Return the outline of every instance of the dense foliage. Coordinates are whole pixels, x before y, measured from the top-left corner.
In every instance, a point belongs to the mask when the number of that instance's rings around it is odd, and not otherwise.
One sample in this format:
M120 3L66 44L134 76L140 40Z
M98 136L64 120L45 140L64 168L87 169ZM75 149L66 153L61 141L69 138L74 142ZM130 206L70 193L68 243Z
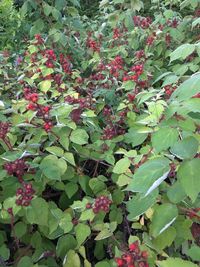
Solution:
M199 1L153 1L125 0L101 1L98 9L95 1L80 2L76 0L36 1L4 1L0 5L2 25L0 84L0 260L0 266L35 267L81 267L115 267L198 267L200 259L200 152L199 148L200 136L200 14ZM10 16L6 15L6 4L10 9ZM94 12L87 11L91 2Z

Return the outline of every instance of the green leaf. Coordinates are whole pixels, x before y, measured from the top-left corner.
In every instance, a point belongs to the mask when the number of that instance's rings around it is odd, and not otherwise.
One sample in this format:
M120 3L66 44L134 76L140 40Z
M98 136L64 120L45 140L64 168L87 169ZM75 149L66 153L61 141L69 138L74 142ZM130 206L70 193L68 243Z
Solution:
M31 26L30 32L30 36L32 37L36 34L40 33L43 29L44 27L44 23L42 19L38 19L38 21L37 19L32 27Z
M190 136L191 137L187 137L173 145L173 147L171 147L170 152L177 157L181 159L189 159L193 157L197 153L198 149L198 142L194 137Z
M37 197L31 201L31 205L26 209L26 217L29 223L31 224L35 224L47 226L48 224L48 218L49 208L47 202L42 198Z
M77 184L78 183L69 182L66 187L65 190L66 193L69 198L70 198L77 192L79 188Z
M0 245L0 255L4 260L5 261L9 259L10 255L10 251L4 243L1 247Z
M179 181L175 182L171 187L170 185L168 192L167 190L167 195L170 201L176 204L182 201L186 196L186 194L184 190Z
M183 162L179 168L177 174L178 179L180 182L186 194L190 197L193 202L195 201L199 193L200 183L199 175L200 173L200 159L198 158L196 158L189 161Z
M170 246L174 240L176 236L176 231L174 227L170 227L167 229L162 233L155 239L153 240L153 244L157 249L158 250L160 251L164 249L165 248Z
M67 169L67 165L66 161L62 159L58 159L57 157L53 155L48 155L50 156L46 156L42 161L40 165L40 168L45 176L50 179L53 180L60 180L62 175L64 174Z
M167 149L173 145L178 139L179 134L177 129L176 129L169 127L165 127L161 128L156 132L152 135L152 143L153 147L158 151L156 152L160 152Z
M76 254L74 250L70 250L67 254L66 257L66 261L63 266L64 267L81 267L81 262L78 254L77 253Z
M127 171L130 166L130 160L127 158L122 158L124 159L120 159L115 165L113 169L113 172L117 174L121 174Z
M66 6L66 0L56 0L55 3L55 5L56 9L61 10Z
M132 145L132 147L138 146L139 145L143 143L147 137L149 135L146 133L138 133L138 131L136 129L132 128L130 128L126 134L124 136L125 142L133 144Z
M158 190L154 190L152 193L147 196L143 198L138 194L135 196L133 196L131 200L130 200L126 203L127 209L130 214L128 215L128 219L131 220L133 220L138 216L142 215L146 211L152 206L156 203L156 199L158 195Z
M89 185L90 187L94 193L95 194L96 194L104 190L105 188L106 190L106 186L104 182L97 178L92 178L91 180L90 178Z
M193 29L196 25L200 24L200 18L195 19L192 23L192 27Z
M51 87L51 81L49 80L45 80L41 82L40 81L39 86L41 91L46 93L48 90L49 92L49 90Z
M72 249L75 249L77 245L77 242L73 236L69 234L68 234L66 235L65 235L59 238L57 243L56 250L56 254L60 257L64 258L68 251Z
M142 1L138 0L131 0L131 8L135 11L139 11L143 6L143 5Z
M70 214L66 213L64 213L63 218L60 220L59 225L64 231L64 233L67 233L71 231L73 227L71 215L70 217Z
M131 81L127 81L123 83L123 86L127 92L128 91L133 90L135 86L135 82Z
M17 222L19 223L16 223L14 227L15 229L15 233L18 238L21 238L24 234L25 236L25 234L27 230L27 225L26 224L22 222Z
M160 158L156 159L150 160L141 165L134 175L133 178L127 188L127 190L134 192L138 192L142 194L143 196L147 196L164 181L167 177L170 170L169 166L169 162L170 161L165 158Z
M80 223L75 227L75 231L77 242L78 242L78 246L81 246L88 237L90 236L91 232L91 231L89 226L81 223Z
M166 260L162 261L158 261L157 263L158 267L180 267L178 266L183 267L198 267L197 265L188 261L183 260L179 258L169 258Z
M57 21L62 19L62 16L59 10L55 8L52 8L52 16L53 16L56 21L57 19Z
M170 54L170 60L171 62L180 58L183 59L184 59L194 52L195 48L195 44L184 44L180 46L174 51Z
M96 236L95 240L97 241L101 240L106 239L111 236L113 235L113 232L109 230L111 229L104 229Z
M200 74L198 73L193 75L179 86L174 92L171 96L170 100L174 100L175 98L179 101L187 100L193 96L200 92Z
M152 223L150 227L150 231L153 237L157 237L158 236L166 230L176 219L178 215L178 210L176 206L169 203L166 203L161 205L156 208L154 214L153 213Z
M63 156L64 151L63 150L62 148L55 146L50 146L52 147L47 147L44 149L52 154L60 157Z
M33 267L33 263L30 257L26 256L25 256L21 258L17 265L17 267Z
M88 139L89 137L87 133L84 129L77 129L73 131L72 132L70 136L70 139L73 143L81 145L87 144L88 143Z
M196 245L192 245L192 247L187 251L187 255L194 261L196 261L200 262L200 247Z
M63 158L65 158L71 165L75 166L74 155L73 154L69 152L65 152L63 156Z
M110 262L102 261L100 263L99 261L96 265L95 263L95 267L109 267L113 266L108 263Z
M49 16L52 11L52 7L46 3L44 2L43 1L43 6L44 14L47 16Z

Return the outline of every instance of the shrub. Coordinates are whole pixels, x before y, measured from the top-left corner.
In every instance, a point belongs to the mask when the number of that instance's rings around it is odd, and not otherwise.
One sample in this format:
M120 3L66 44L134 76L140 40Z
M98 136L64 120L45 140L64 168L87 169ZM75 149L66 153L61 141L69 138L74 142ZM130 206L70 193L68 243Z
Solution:
M199 40L193 33L198 31L199 21L195 14L182 18L179 12L163 8L154 18L138 16L130 8L111 10L109 6L103 5L106 18L103 26L91 25L92 30L82 34L73 30L69 34L69 40L75 39L73 49L70 42L65 48L58 46L44 34L36 34L34 39L28 41L23 53L17 56L14 63L7 52L2 55L0 84L1 82L0 139L1 148L0 167L0 222L2 237L0 241L0 252L2 265L25 266L61 266L68 267L89 266L104 267L111 266L138 267L159 266L196 266L199 259L199 221L200 217L199 196L200 183L198 178L200 170L199 145L199 109L200 105Z

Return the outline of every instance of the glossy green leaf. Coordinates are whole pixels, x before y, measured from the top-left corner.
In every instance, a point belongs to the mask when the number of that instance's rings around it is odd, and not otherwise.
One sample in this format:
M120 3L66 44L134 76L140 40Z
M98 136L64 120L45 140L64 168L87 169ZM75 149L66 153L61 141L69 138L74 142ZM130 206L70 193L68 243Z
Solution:
M197 265L189 261L186 261L179 258L169 258L166 260L162 261L158 261L157 264L158 267L179 267L177 266L186 267L197 267Z
M131 200L130 200L126 203L127 209L130 214L128 215L128 219L131 220L135 219L138 216L142 215L146 211L152 206L156 203L156 199L158 195L158 190L155 190L147 196L145 197L141 197L138 193L135 197L134 195Z
M87 225L79 223L75 228L75 232L77 241L78 242L78 246L82 245L86 239L90 236L91 232L90 227Z
M198 144L199 146L198 140L191 136L189 137L187 137L180 141L176 143L171 147L170 152L177 157L181 159L189 159L193 157L197 153L198 149Z
M29 223L31 224L35 224L47 226L48 224L48 218L49 208L47 202L42 198L36 197L38 198L35 198L31 201L31 205L30 206L26 208L26 217Z
M158 236L166 230L176 219L178 215L178 210L176 206L169 203L165 203L157 207L154 212L150 229L150 231L153 237L157 237Z
M72 132L70 136L70 139L73 143L81 145L87 144L88 143L88 139L89 137L87 133L84 129L77 129L73 131Z
M120 159L115 165L113 169L113 172L117 174L121 174L127 171L130 166L130 160L127 158L122 158L124 159Z
M187 100L188 99L200 92L200 74L199 73L192 75L192 76L181 84L174 92L171 96L171 100L177 99L179 101Z
M79 255L77 253L76 254L74 250L70 250L67 254L66 257L66 261L63 266L64 267L81 267L81 263Z
M195 201L199 193L200 183L199 175L200 171L200 159L198 158L196 158L191 160L183 162L178 170L177 176L186 194L190 197L193 202Z
M153 133L152 138L152 144L154 148L155 148L157 152L160 152L167 149L173 145L175 144L175 143L178 139L179 134L177 129L169 127L161 127L157 132Z
M132 180L129 185L128 184L127 190L134 192L138 192L142 194L143 196L147 196L163 182L167 177L170 169L169 166L169 162L170 161L165 158L156 158L158 159L149 160L140 166L139 168L134 175Z
M172 52L170 56L170 60L171 62L180 58L183 59L184 59L188 56L194 52L195 48L195 44L184 44L180 46L179 46L176 50Z
M45 176L52 180L60 180L62 175L64 174L67 169L67 165L66 161L62 159L58 159L57 157L53 155L48 155L50 156L46 156L42 161L40 165L40 168Z

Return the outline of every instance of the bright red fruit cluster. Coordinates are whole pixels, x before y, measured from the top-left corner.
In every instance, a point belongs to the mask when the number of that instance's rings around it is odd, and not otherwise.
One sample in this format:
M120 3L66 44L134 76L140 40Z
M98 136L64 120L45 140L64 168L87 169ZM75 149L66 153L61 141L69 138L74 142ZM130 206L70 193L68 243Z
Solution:
M6 122L0 122L0 139L5 139L6 136L9 131L10 124Z
M141 251L139 245L138 241L137 241L129 245L129 250L122 255L121 258L116 258L115 260L117 264L118 267L149 267L149 264L147 263L148 253L145 251Z
M177 89L177 86L167 85L165 86L164 87L165 93L169 98L173 92Z
M16 204L22 206L29 206L31 201L33 198L35 191L32 187L32 184L28 183L27 184L23 182L21 187L17 189L16 196L18 197L16 201Z
M93 212L95 213L99 213L100 211L109 212L109 209L112 202L107 196L100 196L96 198L95 201L94 205L93 206Z
M92 37L91 39L91 31L90 33L89 31L88 36L86 43L86 46L92 50L92 51L96 52L100 52L100 46L101 46L99 42L95 41Z
M144 29L146 29L150 27L150 25L152 22L151 18L149 17L134 16L133 19L135 26L140 27Z

